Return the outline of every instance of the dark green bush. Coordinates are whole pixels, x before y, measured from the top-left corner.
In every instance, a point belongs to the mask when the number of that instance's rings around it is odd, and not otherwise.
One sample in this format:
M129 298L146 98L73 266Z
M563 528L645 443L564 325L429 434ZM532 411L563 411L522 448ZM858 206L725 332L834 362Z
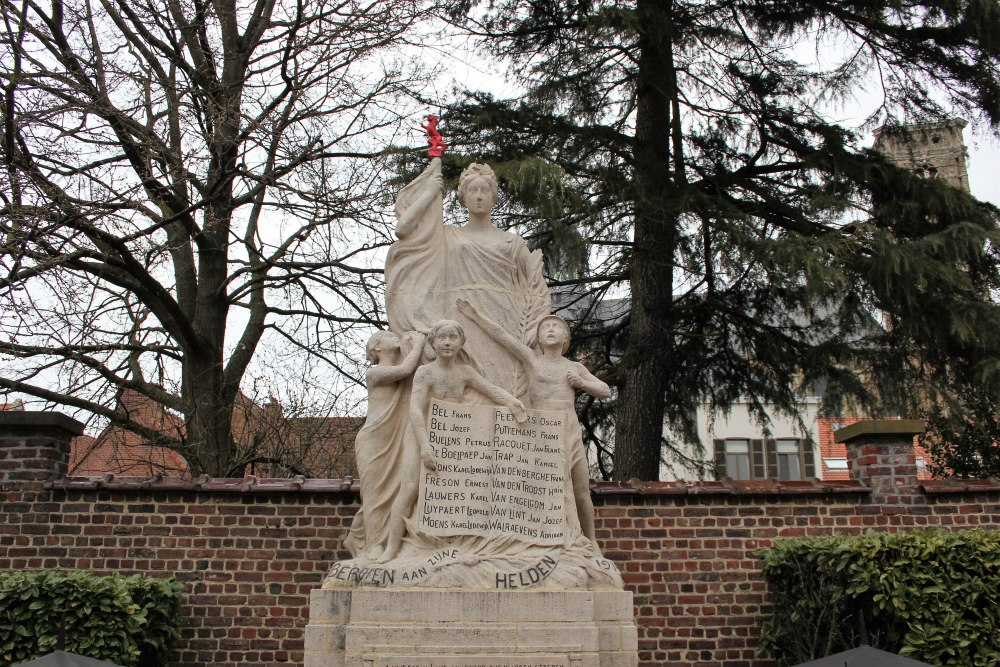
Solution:
M125 579L134 601L139 606L139 616L144 618L144 630L137 639L140 651L139 667L158 667L165 665L170 650L175 640L179 637L180 597L183 585L171 578L163 579L134 575Z
M955 532L928 530L890 534L873 532L851 537L805 538L782 541L763 551L764 572L774 603L773 617L763 627L762 647L782 664L795 664L858 646L858 617L863 612L873 646L942 667L993 666L1000 664L1000 533L975 530Z
M101 577L82 572L0 572L0 665L16 664L51 652L56 649L60 627L65 627L65 650L129 667L164 665L171 643L176 639L181 585L172 579L157 579L139 576L123 577L119 576Z

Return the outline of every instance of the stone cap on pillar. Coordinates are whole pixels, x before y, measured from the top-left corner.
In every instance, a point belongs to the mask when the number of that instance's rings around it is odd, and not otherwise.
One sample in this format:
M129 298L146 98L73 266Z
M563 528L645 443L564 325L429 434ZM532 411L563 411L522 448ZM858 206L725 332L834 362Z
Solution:
M0 411L0 428L7 427L30 428L59 428L67 431L73 436L82 434L84 430L84 424L62 413L41 411Z
M861 421L835 431L833 435L836 443L847 443L858 438L876 436L889 436L912 437L924 433L926 429L924 422L916 419L874 419Z

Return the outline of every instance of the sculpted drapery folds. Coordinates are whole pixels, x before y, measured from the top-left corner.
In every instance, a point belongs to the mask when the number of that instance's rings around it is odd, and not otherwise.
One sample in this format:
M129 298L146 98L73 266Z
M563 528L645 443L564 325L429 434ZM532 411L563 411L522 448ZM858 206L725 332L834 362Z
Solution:
M396 210L399 221L396 232L399 239L391 248L386 263L386 307L391 329L398 333L414 330L425 332L440 319L454 319L466 326L471 323L455 309L455 299L465 298L486 312L498 314L502 326L525 344L533 344L537 323L551 310L551 299L542 271L543 259L540 251L530 252L523 239L493 226L489 216L497 197L497 179L488 166L473 164L463 173L459 186L459 199L469 211L469 222L462 227L442 224L441 159L433 158L428 168L398 194ZM491 382L519 397L525 397L528 381L508 351L475 328L467 326L466 361Z
M359 467L362 462L362 509L345 544L354 558L333 565L323 587L382 586L495 589L535 585L558 589L622 589L621 577L612 563L602 558L596 544L585 455L573 406L576 388L606 398L611 390L577 363L562 358L569 332L562 319L550 317L551 297L543 277L541 252L529 252L522 238L495 228L489 216L497 200L497 179L488 165L472 164L462 174L457 195L470 214L468 223L460 227L444 224L440 157L434 157L423 173L401 191L397 201L397 240L386 257L386 308L391 330L373 336L371 359L379 362L369 374L369 418L357 442ZM401 354L398 338L427 333L421 366L416 349ZM377 384L378 378L392 378L391 383Z
M416 459L412 432L408 427L409 383L423 352L423 337L414 331L401 338L393 332L379 331L373 335L366 346L367 360L375 365L366 374L368 394L367 418L355 441L356 463L363 492L363 509L357 514L345 544L351 554L364 554L377 559L388 539L390 511L399 493L402 477L415 473Z

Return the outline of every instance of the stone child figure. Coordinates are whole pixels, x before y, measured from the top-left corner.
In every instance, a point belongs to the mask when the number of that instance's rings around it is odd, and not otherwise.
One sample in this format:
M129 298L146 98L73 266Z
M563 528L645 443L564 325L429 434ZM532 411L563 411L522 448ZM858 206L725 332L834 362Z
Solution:
M508 407L520 424L528 419L523 404L506 391L487 381L470 366L457 362L457 358L465 342L464 330L458 322L443 319L433 326L427 336L427 342L435 352L435 359L430 363L419 367L414 376L409 407L410 428L419 444L419 456L427 470L436 471L436 466L433 451L429 442L426 417L432 398L460 404L467 388L471 388L494 403ZM405 518L412 514L419 487L419 476L416 470L407 469L401 482L399 493L392 508L387 546L378 562L385 563L397 556L405 528Z
M391 331L377 331L366 344L366 357L373 366L366 374L368 397L367 418L355 441L355 452L363 494L362 509L357 515L345 546L354 553L376 559L381 554L387 540L390 511L402 479L415 473L419 463L415 440L408 427L407 391L403 380L412 376L420 361L424 340L423 334L410 332L401 337ZM409 350L404 356L403 347Z
M608 385L594 376L580 363L567 359L563 355L569 346L570 339L569 328L562 318L553 315L543 318L537 328L537 342L541 355L513 337L499 325L482 314L470 302L460 299L455 302L460 312L481 326L488 335L509 350L524 366L529 375L529 393L532 409L566 412L574 439L567 454L576 504L582 531L600 554L595 535L593 503L590 496L589 475L581 433L575 410L575 390L578 389L595 397L603 399L612 396Z

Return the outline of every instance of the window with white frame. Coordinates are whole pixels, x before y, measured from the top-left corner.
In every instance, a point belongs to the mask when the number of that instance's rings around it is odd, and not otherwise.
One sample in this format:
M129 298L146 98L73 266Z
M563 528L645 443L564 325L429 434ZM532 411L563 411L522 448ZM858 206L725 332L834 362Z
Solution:
M743 439L728 439L724 441L725 451L725 459L727 475L734 479L746 480L752 479L750 457L750 441Z
M801 441L796 439L779 439L775 441L775 455L777 460L778 476L778 480L790 480L795 481L803 479Z
M714 441L716 474L719 478L726 477L738 480L750 480L771 478L786 481L799 481L816 476L813 448L807 440L796 438L757 439L749 438L727 438Z

